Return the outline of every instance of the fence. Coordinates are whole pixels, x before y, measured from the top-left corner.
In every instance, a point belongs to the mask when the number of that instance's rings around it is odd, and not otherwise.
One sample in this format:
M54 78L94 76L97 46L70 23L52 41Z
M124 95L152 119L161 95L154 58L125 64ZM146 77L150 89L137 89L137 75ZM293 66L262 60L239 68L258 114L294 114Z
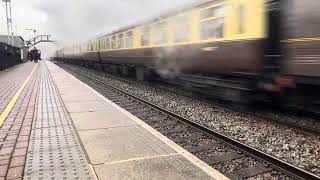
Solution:
M0 42L0 71L13 66L17 64L22 63L21 56L21 52L19 48L10 46L10 45Z

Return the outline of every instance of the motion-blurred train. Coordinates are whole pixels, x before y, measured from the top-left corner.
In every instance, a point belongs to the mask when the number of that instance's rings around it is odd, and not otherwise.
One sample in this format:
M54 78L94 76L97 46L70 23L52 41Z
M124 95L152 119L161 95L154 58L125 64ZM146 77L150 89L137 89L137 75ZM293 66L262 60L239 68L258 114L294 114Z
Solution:
M278 102L287 101L293 101L304 105L319 104L320 76L320 0L211 0L198 3L194 5L145 22L126 27L85 43L63 49L57 52L56 59L67 62L86 66L99 67L120 72L124 74L135 74L137 78L141 80L149 78L152 74L156 74L166 79L188 82L197 87L223 95L232 99L238 97L237 92L246 92L246 98L267 99Z

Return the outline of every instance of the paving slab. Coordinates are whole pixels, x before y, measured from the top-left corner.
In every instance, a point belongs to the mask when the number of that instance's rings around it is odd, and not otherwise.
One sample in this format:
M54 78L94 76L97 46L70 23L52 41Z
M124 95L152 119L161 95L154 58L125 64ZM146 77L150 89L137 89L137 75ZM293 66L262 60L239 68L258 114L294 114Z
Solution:
M97 101L101 99L95 95L88 93L82 93L72 94L68 94L64 93L66 94L61 94L61 96L64 102L68 102L81 101Z
M138 124L128 119L126 115L120 113L113 108L109 108L104 111L93 112L81 113L72 113L70 114L77 129L81 131L85 130L104 129L119 127L125 127L138 125Z
M78 102L65 102L65 104L69 113L76 113L87 112L104 111L106 109L106 105L101 101L82 101Z
M201 171L193 165L190 161L186 160L183 156L179 155L172 155L168 156L159 156L155 157L138 159L120 162L110 163L95 166L95 170L98 175L99 180L109 180L111 176L113 180L118 180L127 179L136 180L185 180L189 179L208 180L213 178L208 176L205 172Z
M60 85L60 86L64 86L64 87L59 89L60 94L63 95L67 94L68 95L72 95L87 94L93 95L93 93L86 91L87 90L82 87L72 86L66 86L60 83L56 83Z
M21 86L31 72L35 65L34 63L26 62L28 63L19 64L17 65L0 72L0 113L1 113L10 101Z
M121 127L109 129L104 129L85 131L80 131L79 134L83 144L87 152L92 164L99 164L136 158L150 157L155 156L176 153L173 149L166 145L155 137L151 136L145 136L146 130L138 126L133 126L129 127Z
M73 131L73 127L68 124L66 125L52 126L40 128L36 128L33 132L31 140L39 139L43 138L56 137L60 135L60 134L64 136L68 135L73 134L72 129Z
M53 81L45 63L40 63L41 65L40 92L37 100L35 117L32 125L30 141L28 148L28 152L26 161L26 165L24 169L24 179L80 179L89 180L94 179L91 167L86 157L85 153L71 119L70 118L58 91Z
M93 180L93 177L89 174L91 173L89 169L87 169L83 170L83 167L79 166L66 166L64 167L55 167L55 169L51 169L33 172L31 173L25 173L23 179L26 180L70 180L68 179L75 180ZM13 179L16 180L20 180L18 179Z
M31 126L35 112L35 103L39 86L39 72L34 63L24 63L10 68L5 71L0 71L0 113L3 118L3 124L0 124L0 179L18 179L22 178L25 165L29 136L31 130ZM10 105L7 110L8 114L2 112L14 96L17 97L17 101L12 101L12 109ZM21 93L16 94L21 87ZM26 86L23 86L24 82Z

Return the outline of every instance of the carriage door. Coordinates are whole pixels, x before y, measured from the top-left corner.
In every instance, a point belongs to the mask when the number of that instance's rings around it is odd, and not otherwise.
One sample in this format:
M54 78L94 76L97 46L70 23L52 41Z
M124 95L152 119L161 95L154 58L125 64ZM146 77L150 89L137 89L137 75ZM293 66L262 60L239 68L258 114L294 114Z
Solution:
M282 69L282 64L283 54L281 42L282 36L282 26L281 28L282 22L281 23L282 16L281 5L280 0L271 0L267 2L267 23L268 21L267 30L267 39L265 51L264 66L264 74L265 78L272 78L276 75L280 73Z

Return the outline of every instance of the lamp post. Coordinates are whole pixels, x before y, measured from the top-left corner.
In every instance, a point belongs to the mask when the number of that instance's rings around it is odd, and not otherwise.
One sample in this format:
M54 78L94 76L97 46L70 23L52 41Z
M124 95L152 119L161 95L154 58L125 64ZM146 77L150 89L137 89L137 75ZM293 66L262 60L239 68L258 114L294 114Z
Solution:
M29 36L28 47L29 45L30 43L31 45L31 33L32 31L35 35L36 34L36 30L31 28L27 29L24 30L27 30L29 32Z
M13 46L14 44L14 36L13 38L14 34L13 26L12 11L11 0L7 0L9 5L9 12L10 18L11 32L11 40Z
M8 35L7 39L7 43L10 44L10 23L12 22L11 17L9 17L8 6L9 3L10 13L11 11L11 0L2 0L2 2L5 2L6 10L7 26L7 35ZM12 39L14 38L12 37L11 37ZM11 44L12 46L13 44L13 43Z

